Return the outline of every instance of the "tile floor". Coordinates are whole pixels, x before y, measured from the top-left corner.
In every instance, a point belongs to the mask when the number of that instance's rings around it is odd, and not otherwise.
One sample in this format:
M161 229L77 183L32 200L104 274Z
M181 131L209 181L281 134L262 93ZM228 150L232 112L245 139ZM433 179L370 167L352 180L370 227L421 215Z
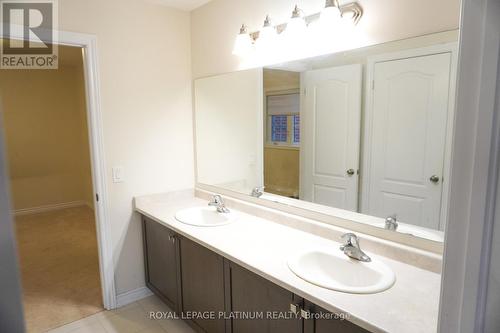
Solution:
M151 296L116 310L100 312L91 316L46 332L49 333L195 333L186 323L181 320L168 319L160 320L150 319L149 314L152 311L170 312L171 311L160 299L155 296Z

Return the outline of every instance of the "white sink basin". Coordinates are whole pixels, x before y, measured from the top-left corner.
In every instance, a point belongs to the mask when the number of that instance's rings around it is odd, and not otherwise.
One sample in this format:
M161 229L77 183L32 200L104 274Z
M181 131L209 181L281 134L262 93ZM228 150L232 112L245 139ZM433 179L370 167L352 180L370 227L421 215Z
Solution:
M205 227L212 227L226 225L231 223L235 221L237 217L237 214L233 212L227 213L218 213L215 207L195 207L183 210L176 213L175 218L179 221L185 224L196 226Z
M388 266L381 262L376 260L369 262L362 262L348 258L344 253L332 247L331 251L319 250L315 250L303 253L289 259L288 266L297 276L306 281L324 288L349 293L364 294L368 294L381 292L391 287L395 281L395 274Z

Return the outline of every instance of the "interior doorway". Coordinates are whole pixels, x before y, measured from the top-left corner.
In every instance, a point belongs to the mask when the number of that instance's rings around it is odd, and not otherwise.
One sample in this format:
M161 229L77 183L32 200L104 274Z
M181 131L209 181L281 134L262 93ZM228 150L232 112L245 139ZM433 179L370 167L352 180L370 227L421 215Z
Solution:
M94 209L94 195L89 127L87 123L87 97L83 51L82 47L59 46L59 68L55 70L1 70L0 81L8 165L22 279L24 308L28 332L41 332L88 316L104 309L102 293L97 230Z

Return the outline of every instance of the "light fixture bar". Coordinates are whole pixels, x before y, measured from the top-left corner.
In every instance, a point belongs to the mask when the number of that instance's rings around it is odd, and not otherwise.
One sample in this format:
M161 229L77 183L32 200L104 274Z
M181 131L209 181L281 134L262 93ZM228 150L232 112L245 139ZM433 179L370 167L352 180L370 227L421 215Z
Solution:
M361 6L358 2L354 2L338 6L342 14L347 13L352 13L353 24L357 25L363 15L363 10ZM320 17L321 12L316 13L303 17L307 24L317 21ZM276 30L278 34L282 33L286 29L287 23L283 23L276 26ZM335 0L326 0L325 8L326 7L330 6L334 6L339 3ZM248 33L254 41L258 39L259 35L259 31ZM299 9L296 7L293 14Z
M325 7L326 8L331 7L335 7L340 8L338 0L326 0Z
M354 24L357 25L363 15L363 8L356 2L352 2L354 3L351 3L340 6L341 13L343 14L349 12L353 13L352 14Z

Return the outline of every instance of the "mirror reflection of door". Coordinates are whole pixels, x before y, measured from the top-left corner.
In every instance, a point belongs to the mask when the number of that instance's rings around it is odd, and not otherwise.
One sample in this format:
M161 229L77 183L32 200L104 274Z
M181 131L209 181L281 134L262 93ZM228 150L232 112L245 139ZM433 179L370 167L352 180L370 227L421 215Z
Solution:
M441 203L446 139L446 131L449 105L451 53L443 53L381 62L374 64L373 91L373 105L370 124L372 130L368 140L371 152L368 164L364 213L382 217L396 213L402 222L440 230Z
M358 211L358 172L359 168L362 84L362 65L349 65L345 66L307 71L302 74L303 99L302 120L301 180L300 187L301 199L333 207L354 211Z

